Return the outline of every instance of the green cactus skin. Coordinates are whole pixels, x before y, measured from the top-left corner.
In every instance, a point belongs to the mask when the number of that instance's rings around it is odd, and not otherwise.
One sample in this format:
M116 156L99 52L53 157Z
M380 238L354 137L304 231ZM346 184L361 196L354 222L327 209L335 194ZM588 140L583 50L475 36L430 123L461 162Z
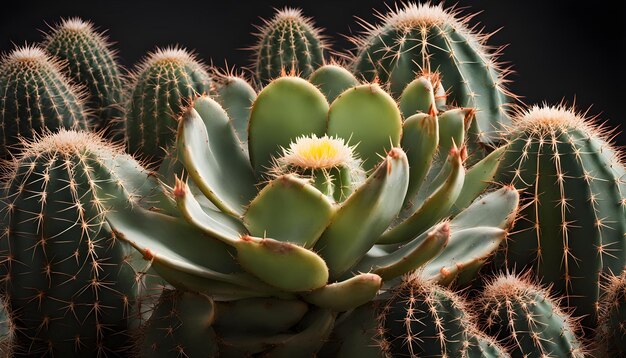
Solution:
M15 325L13 320L13 316L10 307L10 302L4 296L0 301L0 356L5 357L11 357L15 351Z
M63 74L63 69L59 62L48 56L41 48L26 46L15 49L0 60L0 87L2 91L0 95L0 157L7 158L10 153L17 153L21 139L32 139L39 135L62 128L70 129L75 128L85 129L87 126L85 110L83 106L83 94L79 88L71 84Z
M230 119L243 148L247 151L247 146L248 136L247 132L251 113L251 109L257 95L254 89L243 76L232 73L232 70L225 73L220 73L216 76L217 88L217 94L216 99L227 113Z
M165 154L165 149L174 142L177 125L177 119L181 114L182 109L186 106L196 97L203 94L208 94L212 85L212 80L204 65L197 61L194 55L181 48L171 47L163 49L158 49L148 55L135 69L127 95L125 131L125 139L128 152L158 162Z
M365 35L352 39L357 49L352 65L353 71L370 82L376 78L389 86L390 91L395 97L399 96L408 84L420 73L426 74L438 71L449 88L449 102L455 102L461 106L475 108L478 112L471 132L481 143L490 144L497 143L500 139L500 132L510 121L505 110L508 92L505 88L507 70L497 63L497 53L490 53L489 48L485 43L488 36L475 32L466 25L472 16L459 17L459 12L453 9L445 10L439 5L409 3L386 14L377 15L383 23L380 27L363 23Z
M216 335L212 326L215 314L215 308L213 302L208 296L175 290L166 290L161 294L160 299L147 323L142 328L137 344L137 350L140 357L215 357L219 354Z
M119 66L116 61L116 54L105 35L96 31L92 23L78 18L71 18L63 20L48 33L42 45L49 54L67 63L66 72L71 79L88 89L87 105L93 112L97 120L94 126L95 130L105 130L110 137L121 139L123 134L123 83Z
M328 102L331 103L343 92L348 89L359 85L359 82L351 72L339 64L332 63L321 66L312 73L309 80L312 84L316 85L325 96Z
M607 356L624 356L626 353L626 271L624 271L618 276L609 275L605 282L604 293L601 299L599 313L598 324L594 339L594 356L598 357Z
M480 317L482 325L488 333L507 344L512 355L518 357L585 357L587 352L577 334L580 330L579 323L559 308L559 302L552 297L548 290L532 283L527 277L508 274L497 277L487 284L476 303L476 310L483 313Z
M379 308L379 323L384 329L384 338L390 354L395 357L509 357L508 353L495 341L480 332L473 322L475 318L471 314L467 303L459 296L447 289L423 280L417 275L406 276L400 285L393 289L391 293L392 297Z
M257 27L258 42L252 49L255 54L253 69L259 87L265 86L274 79L279 77L286 72L298 75L307 79L324 61L323 51L327 47L319 29L315 28L312 19L304 17L299 9L287 8L277 11L272 20L265 20L263 25Z
M3 188L0 215L6 224L0 237L0 247L2 254L1 278L14 315L16 330L16 344L22 353L29 355L56 355L60 356L125 354L130 346L130 331L141 277L132 266L133 258L130 246L117 239L104 219L106 212L120 206L138 205L143 196L141 187L147 184L148 175L137 162L117 148L108 144L95 134L63 130L28 145L14 163Z
M521 219L517 221L500 257L510 269L532 268L541 282L553 284L556 294L566 295L567 306L576 308L575 315L584 316L583 327L594 327L597 314L598 300L601 293L600 277L603 273L620 272L626 263L626 242L624 238L626 230L626 186L624 179L626 173L618 152L611 147L600 130L573 110L563 107L535 106L520 114L511 130L509 144L501 160L497 180L524 189L524 194L528 199L521 213Z

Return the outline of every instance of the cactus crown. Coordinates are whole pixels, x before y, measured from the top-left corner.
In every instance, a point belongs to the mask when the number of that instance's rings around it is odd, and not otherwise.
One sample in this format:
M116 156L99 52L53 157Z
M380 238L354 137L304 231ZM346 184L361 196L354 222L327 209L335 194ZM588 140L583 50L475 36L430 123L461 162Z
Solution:
M310 136L301 136L292 141L288 148L283 148L283 156L278 159L279 164L299 167L305 169L326 169L341 166L347 166L351 167L360 165L354 155L354 147L348 146L342 138L325 135L319 138L314 134Z
M90 41L94 41L102 48L107 48L110 54L115 54L115 50L109 49L110 46L105 35L97 31L94 25L91 21L86 21L78 17L70 17L72 18L62 19L59 24L51 28L51 32L46 35L43 46L47 47L51 41L57 40L57 41L65 39L74 41L81 38L89 38Z

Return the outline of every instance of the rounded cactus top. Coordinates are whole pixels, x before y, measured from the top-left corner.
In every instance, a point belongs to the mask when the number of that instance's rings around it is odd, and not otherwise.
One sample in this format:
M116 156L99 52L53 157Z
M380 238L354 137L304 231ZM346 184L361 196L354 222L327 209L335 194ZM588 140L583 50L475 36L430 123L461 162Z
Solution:
M26 45L16 48L8 54L3 55L0 61L0 72L10 72L30 70L45 71L51 71L60 74L63 65L57 60L47 54L44 50L37 46L29 45Z
M259 32L258 36L263 37L267 35L276 28L282 26L290 26L295 24L316 35L316 37L320 36L320 30L314 26L312 19L303 15L301 9L286 7L285 8L278 10L270 20L263 20L264 24L258 27Z
M138 67L139 72L156 65L157 66L169 64L173 63L183 65L187 65L204 69L205 66L199 62L196 55L182 47L173 46L162 48L158 48L147 55Z
M62 129L55 134L43 136L37 140L23 143L24 149L21 155L24 157L39 157L47 155L55 155L59 154L65 156L79 155L88 152L98 151L96 152L106 151L113 155L124 155L123 147L108 142L99 135L91 132Z
M46 35L46 44L48 44L52 41L56 40L69 39L76 40L82 37L87 37L92 40L95 41L104 48L108 48L108 43L105 36L97 31L93 23L82 19L78 17L74 17L66 19L62 19L59 24L52 28L52 31Z
M595 131L595 127L591 120L587 120L584 115L578 112L574 108L569 108L563 105L552 106L544 104L542 105L535 105L527 109L521 110L513 120L514 125L513 128L514 131L527 131L543 133L550 133L551 131L558 130L574 129L575 128Z

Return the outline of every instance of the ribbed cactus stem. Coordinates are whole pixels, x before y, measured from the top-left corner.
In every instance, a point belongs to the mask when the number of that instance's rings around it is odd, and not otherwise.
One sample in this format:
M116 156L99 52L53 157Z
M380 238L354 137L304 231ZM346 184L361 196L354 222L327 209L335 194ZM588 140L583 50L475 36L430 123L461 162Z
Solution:
M3 225L0 241L1 262L0 274L15 320L18 347L24 354L58 356L124 354L129 351L131 316L141 277L131 265L131 248L116 238L105 219L106 212L115 208L133 205L139 200L137 188L146 182L147 175L137 162L117 148L108 144L95 134L62 130L56 134L47 136L36 142L28 143L24 150L12 164L0 197L0 215Z
M42 45L49 54L68 63L64 70L72 80L83 85L88 91L87 106L92 109L97 118L94 128L98 130L107 130L110 135L120 137L123 133L122 109L123 83L119 67L116 61L116 53L104 34L97 31L92 23L78 18L70 18L61 21L58 25L54 26L47 35Z
M0 127L0 157L6 157L11 153L17 153L21 138L31 139L48 131L55 131L60 128L79 128L83 129L87 127L85 111L83 105L83 91L70 83L63 74L63 69L58 60L53 59L38 47L24 46L16 49L0 58Z
M487 285L478 302L477 310L484 313L481 317L482 323L486 330L508 345L513 356L526 357L584 357L587 353L577 335L580 328L577 321L559 308L559 302L553 298L547 290L534 284L526 277L519 277L512 275L503 275L496 278Z
M480 332L473 322L474 318L469 309L469 305L459 296L447 289L421 279L418 275L411 275L404 278L403 282L392 291L392 298L383 305L380 310L379 321L391 356L396 357L474 357L505 357L509 355L496 341Z
M510 142L502 159L497 180L525 189L522 196L528 199L505 247L504 258L510 268L533 267L540 281L554 284L555 292L566 295L567 306L576 308L575 315L584 316L583 325L589 327L594 325L601 288L601 275L611 272L621 272L626 262L626 243L623 236L626 231L626 174L620 154L608 143L606 133L574 110L565 107L536 106L519 114L509 134Z
M392 94L397 97L418 74L438 71L449 92L449 102L456 102L459 106L475 108L477 112L476 120L472 128L472 133L481 143L493 143L500 140L500 131L510 122L505 110L505 102L510 94L505 87L507 70L498 63L497 58L498 52L486 45L486 41L489 36L478 32L467 24L473 16L460 16L460 12L454 9L444 9L442 5L418 4L410 2L392 10L387 14L377 14L381 24L377 26L361 22L365 31L363 35L352 39L357 49L352 65L353 71L370 81L377 79L388 85Z
M184 107L189 105L193 99L200 95L209 93L212 85L211 79L204 65L197 60L195 56L182 48L173 47L158 49L147 56L134 72L131 85L127 96L125 134L127 150L131 153L159 161L165 154L166 148L173 143L178 125L178 119Z
M255 53L254 71L260 86L268 84L271 80L276 78L286 71L296 73L305 78L309 77L317 68L323 64L323 51L326 46L323 38L311 19L304 17L299 9L286 8L278 11L271 20L264 20L264 24L258 27L258 43L252 49Z

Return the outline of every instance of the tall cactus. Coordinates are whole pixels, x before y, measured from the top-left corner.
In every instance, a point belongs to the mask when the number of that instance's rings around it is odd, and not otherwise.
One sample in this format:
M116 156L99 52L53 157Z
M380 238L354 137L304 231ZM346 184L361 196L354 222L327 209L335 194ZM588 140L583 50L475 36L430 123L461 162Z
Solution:
M357 49L352 66L354 72L371 81L376 78L388 85L392 94L397 97L418 74L438 72L442 75L443 81L449 88L449 100L461 106L476 108L476 120L473 125L472 133L481 143L492 144L500 141L500 132L510 122L505 110L508 92L505 88L507 71L497 61L497 51L492 52L490 47L486 45L487 35L477 32L467 25L472 16L463 17L454 9L443 9L442 5L437 5L409 3L386 14L377 14L382 23L378 26L362 23L365 30L363 35L352 39Z
M87 105L94 111L97 121L93 127L97 130L107 130L111 136L121 136L123 129L123 113L122 109L123 83L119 67L116 61L116 55L105 35L96 31L92 23L78 18L71 18L63 20L48 33L42 45L49 54L67 63L66 72L77 83L83 84L88 91Z
M95 354L101 356L125 353L130 345L131 312L135 304L140 276L131 265L133 256L128 245L117 239L104 219L105 214L117 206L126 207L148 199L143 197L150 191L148 177L139 164L119 149L108 144L95 134L63 130L28 145L12 164L0 197L0 220L4 224L0 240L1 263L0 276L13 313L16 327L16 344L22 354L65 356Z
M531 283L528 278L509 275L499 276L487 285L479 299L476 310L482 313L481 322L488 332L509 345L512 356L525 357L584 357L587 353L578 335L579 329L578 322L560 309L558 301L552 298L547 290Z
M383 305L379 317L389 351L393 357L496 357L504 357L508 355L504 349L496 342L479 331L472 321L476 318L470 313L469 306L459 296L447 289L428 282L415 275L405 277L403 282L391 292L392 298Z
M16 153L21 138L32 139L41 134L61 128L79 128L83 129L87 127L86 114L83 105L83 92L77 87L71 84L62 73L62 66L38 47L31 46L17 47L0 59L0 157L7 157L11 152Z
M164 156L166 148L173 142L176 135L177 121L182 109L186 106L197 96L209 93L212 85L212 80L204 65L198 61L194 55L184 49L176 47L162 48L149 54L135 70L127 96L125 130L127 149L130 153L158 161Z
M497 180L525 189L526 203L506 245L502 257L511 269L516 268L532 267L542 282L553 283L557 293L567 295L567 306L576 307L575 315L586 316L583 321L585 326L593 328L599 298L601 291L600 278L603 273L620 272L626 263L626 242L624 236L626 229L626 171L621 161L620 155L607 141L601 130L572 109L561 106L535 106L519 114L509 134L510 140L500 164Z
M258 43L252 49L255 53L254 71L259 85L264 86L285 72L294 72L305 78L309 77L324 61L323 51L327 46L319 30L314 25L312 19L304 17L299 9L286 8L278 11L271 20L265 20L263 25L258 27Z

